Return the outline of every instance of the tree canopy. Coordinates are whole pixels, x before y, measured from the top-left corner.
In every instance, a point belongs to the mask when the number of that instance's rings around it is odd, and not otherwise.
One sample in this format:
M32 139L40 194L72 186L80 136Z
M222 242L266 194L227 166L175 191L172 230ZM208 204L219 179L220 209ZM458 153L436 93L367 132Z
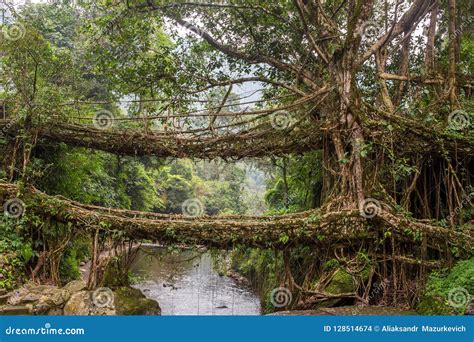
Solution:
M103 0L15 6L6 2L0 38L0 95L3 118L0 123L3 198L17 191L31 193L39 220L54 218L61 223L128 235L174 242L210 243L222 237L221 244L244 243L282 248L299 243L326 241L335 252L341 246L354 255L354 231L364 249L380 262L380 274L408 273L418 260L422 270L440 259L450 264L453 258L472 255L473 129L472 109L473 33L472 2L456 0L325 0L260 1L256 0L203 1ZM252 205L247 182L250 165L269 175L265 197L270 214L302 213L258 218L246 215ZM345 220L348 212L372 233L359 235L358 225ZM272 243L248 239L253 227L266 236ZM333 227L340 240L317 235L323 227ZM64 196L50 209L50 195ZM215 175L210 173L223 162L230 162ZM227 218L204 216L228 213ZM105 208L113 208L115 216L107 214ZM182 211L188 204L194 214ZM384 256L391 252L391 265ZM327 223L333 219L343 224Z

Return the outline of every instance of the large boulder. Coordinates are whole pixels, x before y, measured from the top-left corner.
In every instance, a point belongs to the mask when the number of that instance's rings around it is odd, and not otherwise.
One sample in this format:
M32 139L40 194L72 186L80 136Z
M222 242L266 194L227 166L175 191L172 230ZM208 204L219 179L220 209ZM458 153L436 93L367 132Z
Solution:
M9 297L7 303L14 306L18 305L21 303L28 303L39 300L41 296L41 294L35 293L31 293L27 288L23 287L16 290L9 294Z
M110 303L104 303L99 300L95 297L97 292L79 291L72 295L68 302L65 305L63 311L64 315L115 315L116 313L113 301L113 297Z
M98 288L91 293L92 301L93 305L91 311L91 315L116 315L114 300L115 294L110 288L106 288L102 287L103 288Z
M40 302L50 303L52 307L53 306L61 306L67 302L71 296L71 294L68 290L58 288L50 293L41 297L39 302L42 303Z
M6 305L1 307L0 308L0 316L5 315L11 316L12 315L31 315L31 308L26 305Z
M63 311L64 315L89 315L91 311L92 303L91 296L88 291L79 291L72 295L71 297L65 305Z
M353 276L343 269L342 268L338 268L333 275L331 279L324 289L324 292L334 295L348 294L356 291L356 288ZM344 299L335 298L325 301L323 304L324 307L331 307L340 305Z
M114 302L117 315L161 315L161 309L157 301L147 298L143 294L139 289L128 287L120 287L115 291L115 295Z
M8 304L13 305L26 304L30 303L35 310L36 311L42 311L54 306L61 306L71 297L69 292L52 285L41 285L27 284L10 294L8 300Z
M69 292L71 295L77 292L88 289L87 288L87 284L82 280L73 280L64 286L63 289Z
M93 291L87 291L85 281L77 280L69 283L62 288L60 288L50 285L42 285L28 284L7 295L0 297L1 303L5 309L3 314L69 315L161 315L161 310L158 303L151 299L146 298L140 290L129 287L121 287L117 289L115 293L109 288L99 288Z
M63 309L62 308L54 307L56 308L52 308L48 310L47 315L50 316L61 316L65 313L63 313Z
M54 309L58 309L62 308L72 295L68 291L61 288L57 288L52 291L41 296L37 302L33 304L33 312L36 314L47 314L51 311L54 312Z

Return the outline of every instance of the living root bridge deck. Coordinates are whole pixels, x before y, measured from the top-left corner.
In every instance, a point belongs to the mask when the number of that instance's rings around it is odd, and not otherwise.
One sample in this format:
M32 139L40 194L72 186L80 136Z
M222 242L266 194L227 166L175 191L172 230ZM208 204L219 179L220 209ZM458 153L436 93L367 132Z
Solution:
M282 249L298 245L317 246L324 249L345 245L359 245L365 241L371 244L383 241L389 231L403 241L413 244L417 237L423 236L433 248L445 248L456 247L471 254L474 243L472 230L462 232L433 225L425 221L411 220L382 209L374 219L363 218L357 209L323 213L316 210L278 216L220 216L214 217L204 216L193 218L180 215L171 215L107 208L79 203L60 196L51 196L33 188L20 189L14 184L0 183L0 199L3 203L12 198L20 198L26 206L26 213L32 213L46 219L64 223L70 222L77 228L91 230L121 230L130 238L138 240L143 239L154 240L164 244L182 243L192 245L203 245L227 248L237 245L242 245L266 248ZM411 264L418 261L407 255L404 261Z

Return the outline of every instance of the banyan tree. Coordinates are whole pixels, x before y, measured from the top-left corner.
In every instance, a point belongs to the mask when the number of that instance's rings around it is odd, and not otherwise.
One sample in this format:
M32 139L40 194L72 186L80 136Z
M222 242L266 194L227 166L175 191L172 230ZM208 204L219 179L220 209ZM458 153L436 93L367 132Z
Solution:
M106 54L105 76L122 81L121 96L137 95L130 102L139 107L139 116L112 115L112 106L124 97L106 100L66 94L59 103L44 104L45 96L37 101L42 53L28 57L28 49L35 49L34 43L14 50L12 41L2 40L6 48L1 57L14 62L11 71L3 72L9 114L0 124L6 142L2 156L7 181L0 183L2 201L20 193L28 209L47 219L73 223L78 229L119 229L132 239L151 239L165 243L201 244L229 248L238 244L284 250L303 244L315 249L321 259L333 254L352 264L358 251L363 250L373 259L373 274L393 280L394 297L403 296L403 280L425 276L428 270L451 265L455 258L473 255L472 218L461 216L462 210L471 206L474 137L472 133L472 66L466 41L472 38L472 5L469 1L311 0L265 1L111 1L108 5L93 4L81 10L90 13L89 32L100 64ZM90 148L120 155L232 160L300 154L316 150L322 151L323 184L320 194L320 207L297 214L263 217L237 216L192 218L89 206L59 197L52 197L34 188L27 171L34 150L56 144ZM239 97L239 107L232 103L233 89L250 86L259 89L261 97ZM134 44L147 50L147 59L137 66ZM174 36L173 44L156 41L157 30ZM35 39L28 26L24 39ZM214 90L221 94L218 100L209 96ZM89 108L102 108L92 116Z

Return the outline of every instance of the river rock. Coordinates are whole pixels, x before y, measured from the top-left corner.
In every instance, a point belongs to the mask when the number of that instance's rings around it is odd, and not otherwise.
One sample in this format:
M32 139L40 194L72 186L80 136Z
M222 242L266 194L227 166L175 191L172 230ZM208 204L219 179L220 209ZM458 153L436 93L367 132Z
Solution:
M91 310L92 305L91 294L87 291L79 291L71 296L71 297L65 305L63 311L65 315L89 315Z
M338 269L329 282L325 288L325 292L332 294L337 294L350 293L355 291L355 287L352 275L342 269Z
M31 313L30 309L27 306L23 305L8 305L0 307L0 316L5 315L30 315Z
M71 296L70 292L64 289L58 289L51 294L41 298L40 301L44 298L51 303L56 306L60 306L64 304L68 301Z
M82 280L73 280L64 286L63 289L66 290L71 294L84 290L87 288L87 284Z
M26 289L22 288L21 288L11 293L7 301L8 304L11 305L15 306L20 304L21 303L27 303L39 300L41 296L41 294L29 293Z
M115 308L111 307L96 307L94 306L91 308L90 315L97 316L112 316L116 315L116 311Z
M106 294L110 297L110 301L104 305L95 291L90 292L86 290L86 285L84 281L78 280L69 283L62 288L49 285L40 285L28 284L17 290L9 294L0 297L2 307L0 315L18 315L25 314L48 315L150 315L161 315L161 310L157 301L146 298L140 290L128 287L121 287L114 293L108 288Z
M62 316L63 314L63 309L61 308L55 307L57 308L52 308L48 310L47 315L52 316Z
M120 287L115 292L114 300L116 312L117 315L161 315L161 309L157 301L147 298L143 294L139 289L128 287Z
M57 287L50 285L36 285L29 283L11 293L7 303L11 305L16 305L36 302L40 300L43 296L53 294L57 289Z

